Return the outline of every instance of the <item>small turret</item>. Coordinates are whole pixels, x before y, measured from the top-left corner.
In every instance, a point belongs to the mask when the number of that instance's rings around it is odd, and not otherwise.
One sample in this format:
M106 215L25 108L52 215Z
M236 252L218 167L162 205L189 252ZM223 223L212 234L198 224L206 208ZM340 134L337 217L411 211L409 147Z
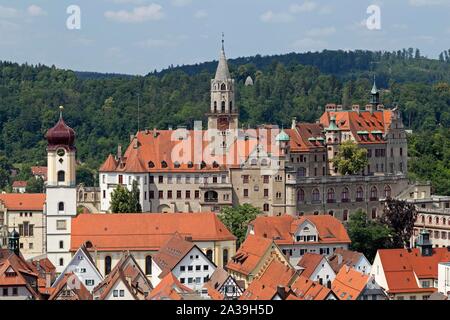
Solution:
M417 242L416 240L416 245L420 250L421 255L424 256L432 256L433 252L432 251L432 244L430 240L430 232L427 230L423 229L422 231L421 229Z
M378 89L376 85L376 79L374 74L373 86L371 92L371 96L370 103L373 107L372 111L373 110L376 110L376 108L380 103L380 94Z
M14 228L12 232L9 234L8 239L8 249L13 252L14 252L15 255L19 256L20 254L20 245L19 247L20 241L20 236L16 229Z

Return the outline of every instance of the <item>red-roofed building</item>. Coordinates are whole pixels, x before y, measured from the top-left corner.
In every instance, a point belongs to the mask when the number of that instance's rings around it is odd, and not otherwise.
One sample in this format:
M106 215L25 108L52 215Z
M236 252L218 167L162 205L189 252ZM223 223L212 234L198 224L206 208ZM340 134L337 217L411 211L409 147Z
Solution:
M183 300L190 299L194 295L194 291L188 287L184 285L169 271L163 278L155 288L151 292L146 299L149 300Z
M18 193L25 193L26 191L27 183L28 185L27 181L22 181L16 180L18 181L14 181L12 185L13 192Z
M80 214L72 220L72 227L70 249L74 253L81 245L85 244L101 272L104 276L120 258L123 251L130 251L144 272L150 277L151 273L152 256L156 254L175 233L190 240L212 261L222 267L235 252L236 244L236 239L214 213L181 213L159 214L144 213L140 214Z
M347 249L351 241L343 224L337 219L328 215L312 215L296 218L289 215L283 215L274 217L264 216L259 216L249 224L248 233L254 235L272 240L277 244L294 265L298 263L299 258L308 252L315 253L326 256L331 255L335 249L340 248Z
M331 289L328 288L315 281L312 280L302 275L301 275L291 284L289 294L285 300L337 300L337 298Z
M20 249L25 258L27 259L44 254L44 241L45 235L43 214L46 198L46 194L16 193L0 193L0 246L6 247L8 234L15 228L20 233Z
M391 299L406 300L412 299L421 300L428 299L431 294L437 290L438 284L438 267L439 263L450 261L450 251L446 248L432 248L427 232L424 232L420 235L421 239L418 243L418 248L410 249L383 249L378 251L373 263L371 273L375 279L386 291Z
M327 257L316 253L305 253L300 259L297 265L297 268L300 275L309 279L317 282L321 285L331 288L331 284L336 276L336 274L330 265L328 261Z
M214 300L235 300L239 298L243 293L243 289L239 283L243 281L236 281L225 269L218 267L211 276L208 282L203 286L207 291L209 297Z
M36 178L40 177L41 178L45 181L47 181L47 167L45 166L33 166L32 165L31 170L32 175L36 177Z
M274 241L270 239L249 234L236 253L231 259L226 266L226 269L236 280L244 282L244 289L256 278L258 278L265 269L270 261L275 257L284 264L290 265L288 261Z

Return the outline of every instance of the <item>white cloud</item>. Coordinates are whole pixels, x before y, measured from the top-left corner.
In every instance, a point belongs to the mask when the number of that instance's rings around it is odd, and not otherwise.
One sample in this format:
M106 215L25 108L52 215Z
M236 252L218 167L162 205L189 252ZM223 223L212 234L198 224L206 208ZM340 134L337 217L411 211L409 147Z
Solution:
M183 7L191 4L192 2L192 0L172 0L171 2L173 6L179 7Z
M305 1L304 3L300 4L293 4L289 7L289 11L292 13L296 14L298 13L309 12L313 11L318 7L317 3L309 1Z
M324 41L320 40L316 40L309 38L305 38L297 40L292 44L293 48L299 51L314 50L319 50L324 49L327 45L328 44Z
M208 14L206 10L198 10L194 15L194 17L198 19L202 19L208 17Z
M18 15L18 11L16 9L8 7L5 7L0 5L0 18L12 18L17 16Z
M28 14L32 16L43 16L47 14L42 8L38 6L33 4L34 5L30 5L27 9Z
M332 35L337 32L336 31L335 27L327 27L323 28L315 28L307 31L306 34L309 37L324 37Z
M287 23L293 21L293 19L292 15L285 13L274 13L273 11L269 10L261 15L260 17L261 21L268 23Z
M423 6L427 6L446 5L450 5L450 0L409 0L409 4L413 6L417 6L418 7Z
M117 22L130 23L137 23L151 20L153 21L160 20L164 17L164 13L162 11L162 6L157 4L153 3L147 6L137 7L130 11L123 10L117 11L108 11L104 13L105 17L112 20Z

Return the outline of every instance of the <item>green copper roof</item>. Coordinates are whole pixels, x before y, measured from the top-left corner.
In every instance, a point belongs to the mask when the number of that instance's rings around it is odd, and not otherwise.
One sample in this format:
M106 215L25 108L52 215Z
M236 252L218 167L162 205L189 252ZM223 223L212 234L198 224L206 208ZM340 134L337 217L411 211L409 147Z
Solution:
M328 127L324 129L326 130L324 131L338 131L340 130L336 124L336 120L335 116L332 116L330 120L330 123Z
M375 134L383 134L383 132L378 130L374 130L376 131L373 131L370 133Z
M369 134L369 132L367 131L357 131L357 134Z
M283 130L276 136L276 141L282 141L287 142L285 141L290 141L290 138L288 134Z

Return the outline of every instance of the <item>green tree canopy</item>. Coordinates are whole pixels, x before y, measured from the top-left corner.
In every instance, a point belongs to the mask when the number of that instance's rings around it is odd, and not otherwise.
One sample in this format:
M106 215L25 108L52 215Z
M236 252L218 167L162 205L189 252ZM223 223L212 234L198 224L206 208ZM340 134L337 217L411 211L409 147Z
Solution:
M32 177L27 180L26 193L43 193L44 191L44 180L40 177Z
M222 209L219 215L220 220L224 223L227 228L237 237L237 245L239 246L245 239L247 232L247 228L249 223L257 217L262 212L258 209L249 204L245 204L235 207L226 207Z
M388 226L377 221L369 220L366 213L361 210L359 210L350 215L347 225L347 229L351 242L350 249L356 251L363 253L369 261L373 261L374 258L378 249L391 248L391 243L390 238L391 230Z
M351 175L358 174L366 167L368 163L367 154L367 150L363 148L359 148L353 141L348 140L339 145L339 150L337 154L333 159L333 164L340 174L345 175Z
M392 232L392 246L395 248L400 248L409 247L414 228L414 224L417 218L417 212L414 205L402 200L391 199L387 199L385 203L385 207L380 221L391 228Z
M119 184L113 192L111 196L111 212L116 213L139 213L143 211L139 202L139 191L138 186L136 181L133 181L132 191L130 191L125 187Z

